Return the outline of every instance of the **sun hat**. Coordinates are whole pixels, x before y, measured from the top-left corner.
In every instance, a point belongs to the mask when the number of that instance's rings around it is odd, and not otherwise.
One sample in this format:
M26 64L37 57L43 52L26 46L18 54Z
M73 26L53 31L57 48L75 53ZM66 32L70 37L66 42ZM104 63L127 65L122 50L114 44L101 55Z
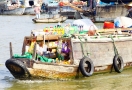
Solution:
M125 5L126 8L131 7L132 7L132 2L129 3Z

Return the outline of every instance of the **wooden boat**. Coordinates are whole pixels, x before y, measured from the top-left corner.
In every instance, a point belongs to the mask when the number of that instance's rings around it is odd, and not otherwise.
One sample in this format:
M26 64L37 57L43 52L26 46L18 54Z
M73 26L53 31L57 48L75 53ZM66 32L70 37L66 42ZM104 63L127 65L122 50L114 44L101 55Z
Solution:
M32 19L33 22L38 23L54 23L63 22L67 20L67 17L63 16L61 16L57 18L44 18L36 19Z
M129 28L121 28L117 29L107 29L97 30L95 34L99 36L88 36L88 34L84 34L78 35L79 34L74 35L71 37L64 37L58 38L61 36L59 35L47 35L39 33L44 31L43 30L39 31L34 31L32 31L32 35L30 36L25 37L24 40L22 50L22 55L21 57L13 56L12 47L11 49L12 45L10 42L10 52L11 56L5 63L5 64L7 68L14 77L18 79L46 79L69 80L73 79L82 78L83 76L87 77L98 73L107 72L116 72L120 73L125 69L131 67L132 63L132 47L131 49L132 43L132 38L131 34L126 31L132 30L132 28L128 29ZM39 57L39 60L36 53L36 44L34 44L33 52L32 57L27 58L25 54L24 54L26 50L25 48L32 40L36 40L36 42L41 42L46 41L43 43L49 43L53 41L57 41L58 42L58 46L50 45L46 49L52 51L53 47L57 51L53 53L49 52L49 55L48 55L44 57L48 57L47 61L42 61ZM69 50L70 48L69 52L68 59L64 58L58 58L56 53L57 52L61 54L57 55L62 55L59 50L62 49L60 44L65 42L67 43ZM35 38L35 32L36 32L38 34ZM118 32L120 32L123 34L118 34ZM48 61L49 58L53 58ZM64 42L61 41L63 40Z
M9 6L7 2L1 2L0 5L0 15L22 15L24 13L25 9L22 5L17 3L18 4L11 4L11 2Z
M60 15L68 17L68 19L73 19L74 17L74 13L75 15L76 10L74 10L74 9L67 5L66 6L60 7L58 11L58 15L59 13Z
M2 15L23 15L23 14L25 10L25 8L15 8L17 9L7 10L2 10L0 13Z
M97 4L96 9L92 9L88 10L82 9L88 7L85 5L81 8L78 7L72 4L67 4L67 5L81 13L83 13L83 17L84 16L91 19L95 22L100 22L109 21L113 21L116 17L121 16L126 16L127 14L127 10L124 5L125 4L110 5L98 5ZM75 13L74 12L72 16L74 16Z
M40 5L41 8L42 0L25 0L24 3L25 10L23 14L24 15L35 15L34 9L35 5Z

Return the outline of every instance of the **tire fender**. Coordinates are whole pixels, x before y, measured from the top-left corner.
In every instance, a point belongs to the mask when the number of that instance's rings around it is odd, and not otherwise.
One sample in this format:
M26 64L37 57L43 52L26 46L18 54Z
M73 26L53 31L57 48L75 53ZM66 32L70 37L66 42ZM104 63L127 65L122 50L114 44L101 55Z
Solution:
M79 66L79 68L81 72L84 76L88 76L87 77L92 75L94 71L94 65L91 59L87 57L83 57L80 61Z
M24 62L22 62L18 60L9 60L11 59L7 60L5 64L6 66L9 70L14 76L14 77L23 76L29 77L30 75L30 74L26 67L23 63Z
M113 65L116 72L121 73L122 72L124 67L124 63L122 57L118 55L115 55L113 61Z

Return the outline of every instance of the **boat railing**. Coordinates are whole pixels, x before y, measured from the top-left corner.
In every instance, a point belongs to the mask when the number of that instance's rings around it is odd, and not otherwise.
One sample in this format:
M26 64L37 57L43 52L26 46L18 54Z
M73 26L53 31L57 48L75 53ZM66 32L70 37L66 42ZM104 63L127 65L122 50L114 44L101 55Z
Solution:
M94 36L90 36L86 33L87 34L72 34L71 37L74 38L78 38L78 36L85 37L90 38L88 39L92 39L103 38L101 37L105 38L109 38L111 34L113 37L130 37L131 36L132 28L116 28L114 29L100 29L95 31L95 35ZM44 40L48 40L57 39L62 36L60 35L46 35L43 30L44 29L39 29L41 30L32 30L31 33L31 37L34 33L36 37L37 35L39 39L40 36L44 36Z
M130 36L131 34L132 28L116 28L114 29L104 29L96 30L96 34L100 36L101 35L111 35L109 34L114 35L123 35Z

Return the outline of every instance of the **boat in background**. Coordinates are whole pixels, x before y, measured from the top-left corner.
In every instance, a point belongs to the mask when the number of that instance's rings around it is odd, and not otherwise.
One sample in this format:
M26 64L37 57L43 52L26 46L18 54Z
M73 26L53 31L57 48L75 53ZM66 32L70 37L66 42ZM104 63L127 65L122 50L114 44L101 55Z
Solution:
M72 4L73 3L67 3L64 5L67 5L74 9L75 10L76 10L81 13L82 13L82 15L86 17L91 19L92 21L97 22L112 21L117 17L120 16L126 16L127 14L127 10L124 5L125 4L121 4L109 3L111 4L103 3L98 3L98 4L93 6L93 4L92 4L88 6L93 8L88 8L87 5L86 5L81 8L77 6Z
M23 14L25 10L25 8L15 8L17 9L9 10L2 10L0 13L2 15L23 15Z
M64 16L66 16L70 19L76 19L75 15L77 11L77 10L73 8L69 5L69 1L65 0L66 1L62 1L59 3L59 7L57 11L58 11L58 13ZM79 1L75 1L73 0L73 2L71 2L73 6L75 6L79 8L80 7L86 7L86 2Z
M54 23L63 22L67 20L67 17L63 16L55 17L55 16L52 18L43 18L37 19L35 18L31 20L35 23Z
M0 3L0 14L3 15L23 15L23 14L25 10L25 9L21 3L22 2L19 2L19 0L18 1L18 2L14 2L16 3L12 2L9 1L5 2L4 1L1 5Z
M39 4L41 7L42 1L43 0L24 0L23 4L25 8L25 10L23 14L24 15L35 15L34 8L35 5Z

